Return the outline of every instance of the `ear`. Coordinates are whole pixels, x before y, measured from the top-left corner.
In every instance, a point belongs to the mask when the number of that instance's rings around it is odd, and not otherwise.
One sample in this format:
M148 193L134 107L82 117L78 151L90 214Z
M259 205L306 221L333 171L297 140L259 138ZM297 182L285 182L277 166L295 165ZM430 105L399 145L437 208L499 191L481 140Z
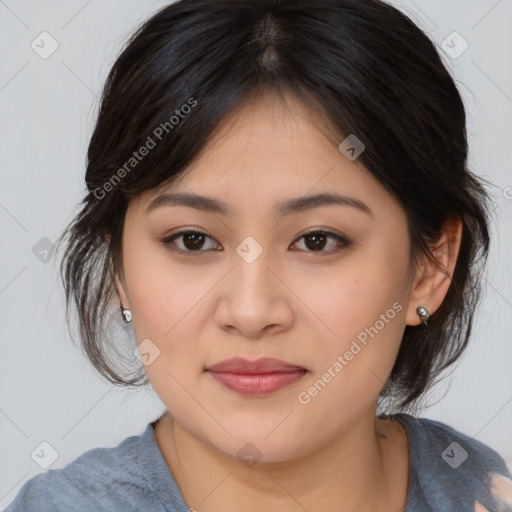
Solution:
M123 280L119 279L119 276L115 275L114 278L114 285L118 295L125 308L130 308L125 285ZM104 237L107 244L110 244L111 237L109 233L104 233Z
M448 291L451 281L459 252L462 234L462 221L458 218L449 218L445 222L440 240L433 246L429 247L438 264L424 256L423 262L416 271L416 275L411 289L406 319L406 325L420 325L421 320L416 311L417 307L421 306L426 307L431 315L440 307Z
M119 279L117 275L115 277L115 286L119 297L125 308L130 309L130 303L126 292L126 288L122 281Z

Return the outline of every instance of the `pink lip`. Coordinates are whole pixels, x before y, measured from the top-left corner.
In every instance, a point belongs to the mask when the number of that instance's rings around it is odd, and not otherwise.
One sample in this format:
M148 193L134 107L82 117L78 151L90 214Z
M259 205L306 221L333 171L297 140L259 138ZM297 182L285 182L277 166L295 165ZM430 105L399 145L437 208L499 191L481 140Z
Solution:
M242 394L257 395L262 395L274 392L299 380L307 371L306 369L274 358L264 358L254 361L241 358L232 358L234 359L225 360L206 369L217 381L229 389Z

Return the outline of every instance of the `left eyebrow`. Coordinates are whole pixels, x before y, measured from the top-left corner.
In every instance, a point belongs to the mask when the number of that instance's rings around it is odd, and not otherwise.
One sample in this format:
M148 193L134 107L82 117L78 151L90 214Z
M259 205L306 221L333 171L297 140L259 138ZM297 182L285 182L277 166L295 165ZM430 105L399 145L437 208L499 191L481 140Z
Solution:
M274 209L275 215L283 217L287 215L329 205L337 205L353 207L369 215L374 216L372 210L363 202L357 198L330 192L322 193L294 198L283 201L277 204ZM192 208L209 213L214 213L227 216L232 215L232 209L226 202L216 199L210 197L186 193L176 193L174 194L161 194L154 199L146 209L146 214L159 207L180 205Z
M374 215L371 209L364 203L360 200L356 198L336 193L325 192L313 195L305 196L284 201L275 206L275 213L284 217L289 214L312 209L323 206L332 205L337 205L353 207L372 216Z

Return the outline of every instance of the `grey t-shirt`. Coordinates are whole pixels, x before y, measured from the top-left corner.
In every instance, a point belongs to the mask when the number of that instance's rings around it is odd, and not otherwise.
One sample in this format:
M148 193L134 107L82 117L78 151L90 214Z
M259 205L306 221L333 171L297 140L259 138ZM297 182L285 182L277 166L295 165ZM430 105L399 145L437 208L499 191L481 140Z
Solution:
M115 447L90 449L62 469L51 469L35 476L24 484L5 512L158 512L190 512L156 442L154 431L156 420L148 424L142 435L128 437ZM502 458L488 446L442 423L401 413L393 415L405 428L409 442L409 480L406 512L507 512L512 511L512 483L511 476ZM511 500L507 505L503 500Z

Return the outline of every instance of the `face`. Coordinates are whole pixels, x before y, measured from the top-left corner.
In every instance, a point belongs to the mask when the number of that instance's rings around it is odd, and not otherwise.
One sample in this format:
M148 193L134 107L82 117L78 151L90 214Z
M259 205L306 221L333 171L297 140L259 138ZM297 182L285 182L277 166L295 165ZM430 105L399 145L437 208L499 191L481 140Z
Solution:
M131 309L136 340L142 344L148 379L176 422L198 439L234 457L248 441L257 447L262 462L283 461L310 453L344 433L371 409L393 366L406 323L410 294L409 243L405 211L357 160L349 161L298 103L261 98L224 122L218 133L174 185L145 193L129 204L123 232L123 277L119 287L123 304ZM218 363L236 357L252 361L265 357L278 359L293 367L273 368L275 375L241 375L231 368L224 375L207 370ZM208 197L224 208L211 209L205 201L199 209L160 197L179 193ZM306 199L321 193L346 197L338 202Z

